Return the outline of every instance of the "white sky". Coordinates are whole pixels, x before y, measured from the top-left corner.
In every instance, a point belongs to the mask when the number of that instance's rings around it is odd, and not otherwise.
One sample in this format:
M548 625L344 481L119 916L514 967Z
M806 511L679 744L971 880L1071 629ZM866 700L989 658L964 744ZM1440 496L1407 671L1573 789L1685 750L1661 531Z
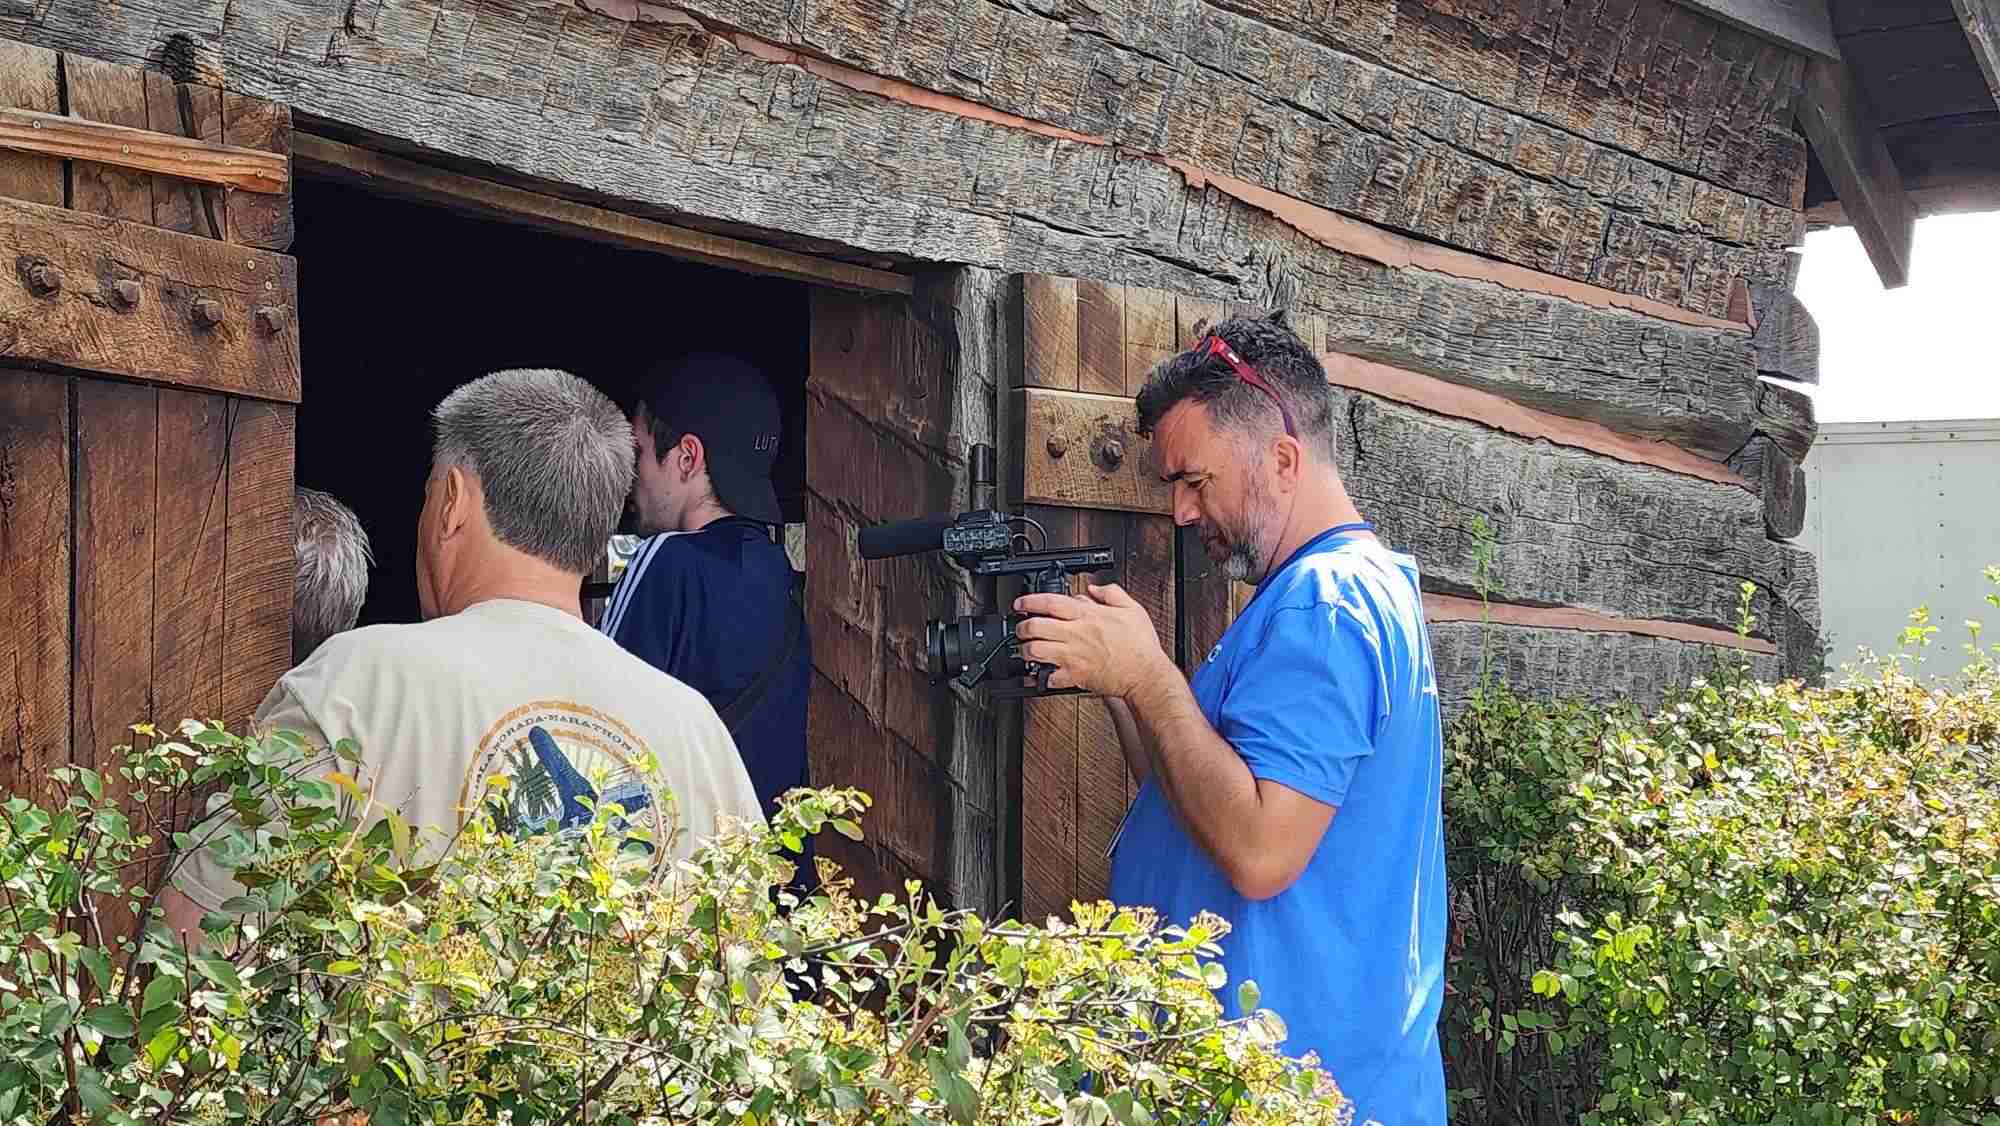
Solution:
M1821 331L1820 386L1812 389L1819 423L1979 418L2000 418L2000 287L1993 278L2000 259L2000 212L1928 217L1916 223L1909 284L1885 291L1851 226L1807 234L1796 293Z

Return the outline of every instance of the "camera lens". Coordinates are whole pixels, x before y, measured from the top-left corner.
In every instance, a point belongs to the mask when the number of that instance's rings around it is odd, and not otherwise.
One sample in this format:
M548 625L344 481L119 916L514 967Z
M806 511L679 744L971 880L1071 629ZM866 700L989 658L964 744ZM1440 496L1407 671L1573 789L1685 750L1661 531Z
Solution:
M1007 645L1013 640L1013 618L1001 615L982 615L977 617L962 616L954 620L932 620L927 623L926 645L930 678L934 684L960 675L971 669L982 669L979 679L994 675L1015 675L1008 670L1016 663L994 656L994 650Z

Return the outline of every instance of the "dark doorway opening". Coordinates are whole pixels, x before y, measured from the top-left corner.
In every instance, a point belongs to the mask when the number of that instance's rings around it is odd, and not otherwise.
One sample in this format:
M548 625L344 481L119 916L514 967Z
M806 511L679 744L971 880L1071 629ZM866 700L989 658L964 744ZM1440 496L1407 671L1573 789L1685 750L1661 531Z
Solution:
M303 392L297 416L296 481L332 494L358 513L376 559L360 624L416 621L419 613L414 576L415 528L432 446L428 411L457 385L503 367L558 367L588 379L630 412L635 382L650 364L690 350L733 350L763 370L780 399L785 425L773 480L787 523L803 523L805 385L808 359L808 286L570 238L391 198L337 183L302 177L295 182L296 233L291 252L299 261Z

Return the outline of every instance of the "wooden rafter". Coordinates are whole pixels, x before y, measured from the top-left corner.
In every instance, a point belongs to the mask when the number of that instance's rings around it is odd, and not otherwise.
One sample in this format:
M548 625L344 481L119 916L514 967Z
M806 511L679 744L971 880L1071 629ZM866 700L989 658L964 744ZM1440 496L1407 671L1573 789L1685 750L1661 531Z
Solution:
M302 166L328 176L465 213L624 247L656 251L728 268L866 292L911 294L914 286L910 276L667 224L442 169L300 132L293 137L293 152Z
M75 159L273 195L283 194L289 186L289 167L286 155L130 127L22 109L0 107L0 148L44 156Z
M1676 0L1681 4L1710 14L1727 23L1812 56L1836 61L1841 58L1826 0Z
M1862 92L1846 63L1815 59L1807 66L1805 88L1798 105L1798 119L1886 289L1907 284L1916 209L1876 126Z
M1995 95L1996 104L2000 104L2000 0L1952 0L1960 21L1964 28L1973 53L1986 79L1989 90Z

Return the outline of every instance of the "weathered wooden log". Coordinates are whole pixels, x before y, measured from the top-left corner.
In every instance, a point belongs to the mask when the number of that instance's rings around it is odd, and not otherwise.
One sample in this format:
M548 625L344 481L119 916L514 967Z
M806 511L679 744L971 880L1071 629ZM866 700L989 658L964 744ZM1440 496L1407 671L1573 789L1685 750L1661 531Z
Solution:
M1670 689L1715 672L1718 662L1747 664L1753 674L1768 680L1782 674L1779 656L1677 640L1614 632L1540 628L1458 621L1432 623L1429 629L1441 699L1448 717L1462 710L1481 677L1482 647L1488 680L1508 685L1521 694L1547 699L1580 699L1601 703L1632 702L1643 708L1657 706Z
M1751 286L1752 303L1757 322L1753 342L1759 372L1802 383L1817 384L1819 377L1819 332L1811 314L1792 292L1773 283L1758 283Z
M256 0L225 28L159 0L111 14L57 6L23 29L28 37L134 59L156 57L162 28L193 26L181 49L258 96L289 99L298 111L434 149L722 221L742 221L876 249L929 257L908 241L869 242L867 225L916 226L962 243L970 233L939 207L968 200L991 216L1010 216L1051 170L1047 159L1015 159L1012 145L990 153L968 122L1006 114L1234 176L1453 246L1723 316L1734 277L1774 277L1799 230L1788 194L1753 199L1237 17L1185 0L1160 24L1111 30L1112 42L1054 19L997 7L973 9L965 27L943 8L817 5L794 41L866 70L867 102L842 106L784 61L827 72L784 45L708 33L680 15L655 22L488 0L423 23L425 2L388 19L348 20L341 10ZM798 21L778 7L718 3L706 9L709 23L775 36ZM920 122L895 107L940 99L872 76L880 73L969 98L942 123ZM434 54L430 35L438 20L467 29L461 51ZM338 66L285 49L283 42L325 41ZM1061 184L1064 194L1123 196L1102 180ZM1127 23L1136 12L1079 16L1092 26ZM823 180L836 204L799 190L801 180ZM1795 180L1803 151L1773 156ZM1692 86L1730 86L1721 68L1713 80L1683 75ZM287 26L282 43L245 29ZM930 182L947 170L960 185L946 192ZM1702 90L1698 105L1736 100ZM861 203L885 214L857 223Z
M1676 325L1498 287L1475 285L1418 270L1393 270L1345 256L1326 263L1323 255L1303 268L1302 305L1325 316L1326 347L1488 390L1535 408L1598 422L1621 432L1668 441L1718 460L1739 449L1751 432L1759 386L1747 337Z
M1135 3L1058 3L1050 10L979 9L964 19L945 19L879 0L832 0L797 22L774 0L694 0L689 9L718 26L745 28L868 71L906 80L999 110L1238 176L1330 209L1543 270L1720 313L1710 293L1687 303L1686 265L1701 253L1679 233L1770 251L1795 243L1803 228L1788 199L1757 200L1446 89L1420 77L1427 69L1401 73L1198 0L1177 0L1175 24L1149 29L1152 11ZM1033 66L989 55L1035 44ZM1125 44L1184 26L1193 32L1159 36L1133 52ZM1242 128L1217 129L1218 119L1244 123Z
M1688 622L1728 630L1736 626L1740 585L1746 578L1767 587L1774 581L1775 545L1767 538L1760 500L1748 490L1531 441L1336 388L1341 466L1349 491L1386 540L1421 560L1429 589L1462 594L1475 589L1470 520L1482 514L1494 532L1499 599L1536 605L1580 607L1622 617Z
M1817 430L1814 401L1810 395L1791 387L1765 380L1759 380L1755 430L1769 437L1793 460L1803 464L1816 438Z
M1799 535L1803 528L1807 498L1804 470L1776 442L1763 435L1756 435L1739 451L1728 460L1728 465L1751 484L1763 501L1765 526L1773 539L1790 539Z
M1811 683L1820 683L1832 658L1823 645L1821 591L1817 556L1797 544L1776 544L1778 566L1774 591L1772 633L1779 645L1782 658L1782 675L1801 678Z
M1667 0L1609 4L1408 5L1404 0L1348 0L1318 7L1275 0L1222 0L1223 5L1266 25L1338 47L1447 88L1772 202L1789 205L1804 186L1804 143L1792 127L1793 95L1800 82L1800 56Z

